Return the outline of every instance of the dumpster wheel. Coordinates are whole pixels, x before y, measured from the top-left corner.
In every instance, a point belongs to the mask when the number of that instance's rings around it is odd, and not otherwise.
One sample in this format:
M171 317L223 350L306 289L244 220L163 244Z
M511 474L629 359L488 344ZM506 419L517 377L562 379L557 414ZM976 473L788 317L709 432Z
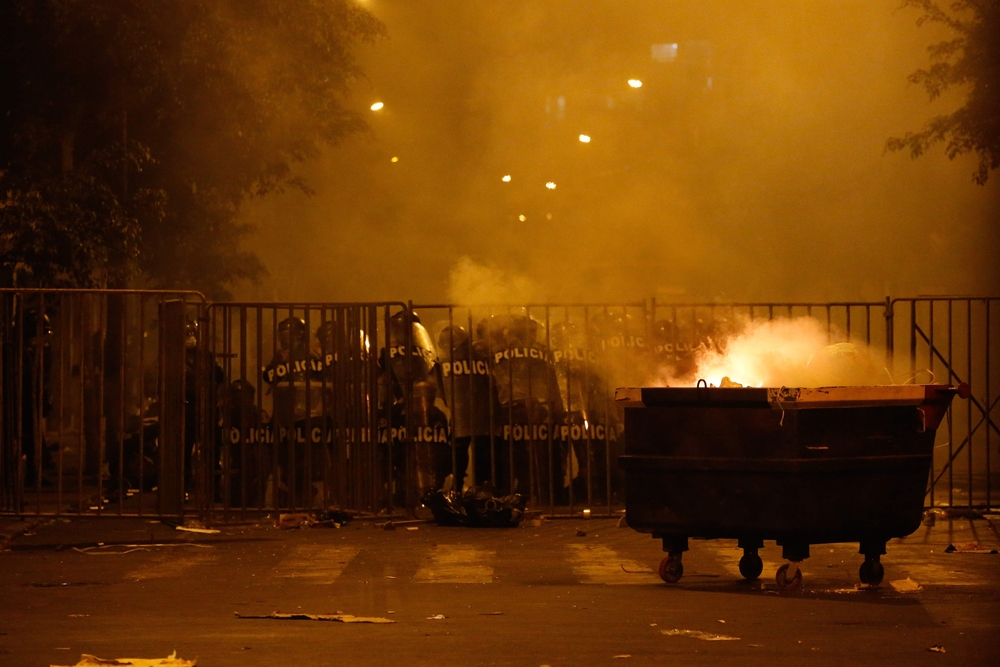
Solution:
M754 580L758 579L763 570L763 562L760 556L755 553L747 553L739 560L739 570L741 575L747 580Z
M776 582L780 590L796 590L801 586L802 580L802 571L797 566L794 576L790 579L786 576L790 566L787 563L778 568L776 575Z
M679 555L670 555L663 558L659 564L658 573L662 580L667 583L675 583L679 581L683 574L683 565Z
M859 577L862 583L872 586L879 586L884 577L884 568L879 559L875 558L866 558L860 567L859 572Z

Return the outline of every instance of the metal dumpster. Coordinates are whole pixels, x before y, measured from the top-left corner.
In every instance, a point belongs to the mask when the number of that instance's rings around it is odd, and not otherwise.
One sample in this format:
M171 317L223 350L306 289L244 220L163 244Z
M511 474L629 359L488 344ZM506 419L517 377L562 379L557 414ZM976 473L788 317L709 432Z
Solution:
M666 555L658 571L666 583L677 582L683 574L682 553L688 549L688 538L736 539L744 552L739 568L745 579L757 579L764 568L758 553L765 540L776 540L788 562L775 573L780 589L799 588L803 576L798 564L809 556L810 544L858 542L864 558L859 574L861 582L878 586L885 574L880 558L889 539L910 535L920 525L936 430L955 395L969 397L967 384L798 388L724 388L706 387L618 388L615 398L625 413L625 454L618 459L626 474L626 520L632 528L661 540Z

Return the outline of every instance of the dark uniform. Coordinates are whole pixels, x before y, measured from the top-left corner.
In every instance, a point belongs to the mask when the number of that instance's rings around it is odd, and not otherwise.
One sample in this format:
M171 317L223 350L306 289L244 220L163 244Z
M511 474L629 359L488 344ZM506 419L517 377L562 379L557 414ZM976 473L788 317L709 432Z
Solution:
M587 339L585 327L569 322L553 325L551 339L555 370L560 394L566 410L565 423L559 431L560 440L566 443L565 452L563 488L572 487L572 499L574 503L583 502L591 498L596 502L601 500L603 490L606 486L606 450L605 418L607 387L599 372L598 356Z
M451 414L450 425L458 477L456 490L461 491L467 486L480 486L488 483L503 489L509 483L503 475L495 460L497 452L491 449L491 440L496 446L495 427L500 418L500 408L490 376L490 358L488 346L484 340L473 341L468 331L460 326L449 326L440 333L438 341L442 356L441 363L444 395Z
M379 364L387 371L387 398L391 403L391 420L387 437L393 442L392 457L394 496L397 502L412 504L427 490L441 488L451 468L447 415L435 404L442 382L438 356L430 335L415 313L400 311L390 319L388 352L384 351ZM407 498L406 488L412 492Z
M500 428L513 453L512 491L532 497L537 503L548 503L557 490L551 481L561 476L562 449L556 433L563 420L563 409L551 353L547 346L539 340L540 324L525 315L500 315L489 318L483 328L491 358L491 370L500 406Z
M317 426L322 432L322 363L318 355L309 350L309 339L304 320L290 316L278 324L278 348L272 361L262 369L264 382L268 384L273 397L272 438L278 454L278 477L275 481L275 497L279 505L312 505L314 492L312 481L325 463L321 455L322 449L312 436ZM314 472L307 476L307 467Z

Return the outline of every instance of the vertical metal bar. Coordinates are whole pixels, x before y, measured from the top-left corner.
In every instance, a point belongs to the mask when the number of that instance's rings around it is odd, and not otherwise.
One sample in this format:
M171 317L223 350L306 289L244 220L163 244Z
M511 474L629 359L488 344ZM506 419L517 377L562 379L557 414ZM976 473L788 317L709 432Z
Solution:
M846 322L847 338L847 342L851 342L852 338L851 321L851 305L847 304L845 307L846 313Z
M549 404L546 416L549 459L548 468L550 504L551 510L554 514L555 500L555 484L562 481L557 479L554 461L552 430L553 424L553 406ZM546 353L551 355L551 328L550 307L546 304L545 309L546 343ZM549 374L552 360L550 356L546 365L546 375L544 379L543 389L548 403L551 389L549 385L550 378ZM570 467L570 493L572 493L572 471Z
M254 307L255 337L255 353L254 380L256 389L254 414L258 416L257 420L256 459L259 467L257 483L257 509L262 510L268 505L267 495L268 479L271 479L271 506L275 508L277 478L271 455L275 448L273 433L273 414L266 430L259 416L264 414L263 347L263 326L264 310L258 304Z
M100 333L99 340L99 354L100 362L99 366L98 403L103 417L105 410L105 394L107 311L107 294L99 296L99 313L98 324ZM99 434L99 465L97 473L97 511L99 515L103 513L104 501L102 471L106 458L106 421L102 417L100 421Z
M991 417L992 409L991 386L991 350L990 346L991 318L991 298L984 299L985 305L985 406L987 421ZM992 499L991 490L992 486L991 449L991 429L987 422L985 447L986 459L986 507L988 511L992 510Z
M457 405L455 371L456 359L454 341L454 317L453 308L450 304L447 309L448 315L448 329L449 335L447 357L449 368L450 398L449 410L452 415L452 427L450 431L451 446L452 488L456 493L463 493L462 479L458 473L457 439L455 433L455 426L457 422ZM474 447L470 447L470 465L473 471L473 480L475 480L475 472ZM469 391L469 401L473 392ZM471 360L471 344L469 350Z
M86 427L86 380L89 370L88 366L89 358L87 351L87 341L89 337L86 325L87 319L85 314L89 305L86 295L81 295L78 313L79 317L78 326L78 335L80 342L80 356L81 364L79 400L80 418L78 445L77 498L77 514L81 516L84 512L83 474L84 476L86 441L85 435Z
M241 466L240 473L240 515L241 519L245 517L248 503L248 471L253 470L258 477L260 473L259 466L251 464L252 450L248 446L249 414L247 414L248 406L244 405L243 386L241 384L239 398L240 432L239 441ZM239 377L242 382L247 382L247 358L248 354L247 343L247 335L248 315L246 306L240 306L239 315ZM225 392L229 396L232 383L232 377L227 372Z
M144 496L145 430L146 392L144 355L146 330L145 325L145 304L146 300L144 295L139 295L139 355L138 368L140 388L138 399L139 404L138 457L138 506L137 515L142 517Z
M966 402L968 445L967 449L968 461L968 507L971 511L973 505L973 440L972 417L972 405ZM972 346L973 342L972 331L972 299L965 300L967 317L966 322L966 334L967 370L966 381L970 387L974 386L973 381L973 363Z
M66 378L65 369L69 360L67 352L68 345L71 344L71 338L67 338L69 330L66 303L72 296L65 298L60 298L58 302L59 326L59 422L58 430L57 493L56 515L60 515L62 511L63 495L64 447L64 430L66 393L65 388Z
M952 464L954 460L954 432L953 407L949 405L947 416L948 416L948 429L949 441L948 450L949 454L948 459L948 470L949 488L948 492L949 502L949 507L954 507L954 467ZM947 362L948 378L947 380L950 384L953 370L953 336L954 332L953 325L953 302L949 298L946 302L947 306L948 357Z
M118 502L117 515L122 515L125 496L124 481L124 465L125 397L126 367L127 329L126 325L128 313L127 302L127 296L122 293L121 298L119 321L120 326L118 350L119 356L118 362L119 370L118 385L119 383L118 407L117 411L119 419L117 431L118 441Z

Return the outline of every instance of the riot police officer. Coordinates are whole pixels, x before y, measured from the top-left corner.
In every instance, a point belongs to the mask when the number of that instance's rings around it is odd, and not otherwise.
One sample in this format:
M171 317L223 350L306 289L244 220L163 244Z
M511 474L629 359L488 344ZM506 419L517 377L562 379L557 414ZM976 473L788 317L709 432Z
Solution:
M321 457L314 457L312 420L321 421L321 403L322 363L318 355L309 349L309 337L305 322L299 317L289 316L278 324L278 346L270 363L262 369L264 382L268 384L273 398L272 428L274 445L278 448L278 466L275 499L280 504L311 505L313 500L312 475L307 475L307 469L322 470L323 461Z
M500 410L490 375L489 350L484 340L473 340L465 327L452 325L443 329L438 338L439 348L443 355L441 364L444 395L451 414L450 424L455 456L456 490L487 484L504 488L508 483L497 460L496 438L491 436L491 423L496 424Z

